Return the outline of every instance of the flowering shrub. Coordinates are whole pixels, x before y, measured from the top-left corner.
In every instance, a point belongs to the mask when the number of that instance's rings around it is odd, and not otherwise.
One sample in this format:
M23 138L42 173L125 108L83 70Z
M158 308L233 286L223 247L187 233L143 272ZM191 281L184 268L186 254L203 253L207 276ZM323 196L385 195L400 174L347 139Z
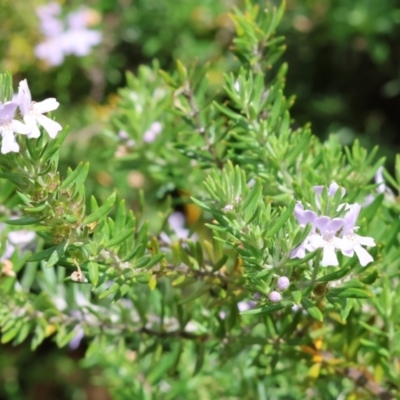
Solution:
M20 344L29 340L34 351L47 339L74 350L88 343L83 365L100 367L113 399L190 398L305 398L335 398L361 394L392 399L400 394L399 344L400 300L398 289L400 209L395 196L382 189L385 179L397 192L400 187L400 157L393 177L382 168L385 159L377 158L377 148L368 153L358 142L343 149L335 135L321 143L306 126L295 128L289 112L294 100L284 96L286 64L277 64L284 51L284 38L274 35L285 7L263 9L248 2L245 11L235 10L231 16L236 32L232 50L238 61L224 76L223 91L209 83L208 66L186 66L179 60L171 73L143 65L135 75L129 73L105 135L110 142L107 155L112 161L101 166L102 179L116 183L103 200L87 195L91 169L85 161L63 172L59 164L60 153L68 146L66 130L49 113L63 107L55 98L32 100L27 80L21 80L15 97L10 73L2 74L0 82L2 213L1 245L0 322L3 343ZM123 174L128 184L117 181Z

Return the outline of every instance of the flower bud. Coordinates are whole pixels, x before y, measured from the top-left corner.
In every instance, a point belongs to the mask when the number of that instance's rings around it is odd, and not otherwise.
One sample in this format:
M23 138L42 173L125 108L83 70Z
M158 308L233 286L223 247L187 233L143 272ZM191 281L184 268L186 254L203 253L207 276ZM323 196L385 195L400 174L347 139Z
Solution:
M281 301L282 297L280 293L276 291L272 291L269 295L269 300L274 303L279 303L277 302Z
M280 291L284 291L285 290L289 287L290 283L289 279L285 276L282 276L278 279L277 283L277 287Z

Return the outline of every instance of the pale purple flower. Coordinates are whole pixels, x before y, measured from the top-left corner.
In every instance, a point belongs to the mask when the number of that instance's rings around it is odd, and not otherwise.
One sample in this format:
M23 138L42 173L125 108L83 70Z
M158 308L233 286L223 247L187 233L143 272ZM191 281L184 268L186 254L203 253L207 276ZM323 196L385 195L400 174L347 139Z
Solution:
M306 254L306 250L308 243L308 236L300 245L291 252L290 257L291 258L300 258L300 259L304 258Z
M276 291L272 291L269 295L269 300L274 303L277 303L281 301L282 299L282 297L280 293Z
M38 138L40 135L38 124L42 126L48 133L51 138L55 138L58 133L62 128L60 124L43 115L43 114L58 108L59 104L55 98L50 98L38 103L32 101L30 91L26 80L22 80L19 84L18 100L19 106L24 122L29 128L30 132L28 136L30 138Z
M328 196L332 197L333 196L335 195L340 186L335 182L332 182L329 187L328 190ZM322 195L323 190L324 186L314 186L313 188L317 195ZM342 189L342 193L341 197L343 198L345 196L346 192L346 191L343 187Z
M222 211L227 212L233 211L234 209L234 205L230 204L229 204L225 206L224 206L222 210Z
M183 214L179 212L174 212L169 216L168 221L171 227L179 238L185 239L188 238L189 234L189 230L185 228L184 229L185 223L185 218Z
M162 130L162 126L160 122L156 121L157 122L152 123L149 129L144 133L143 140L146 143L150 143L154 141L161 132Z
M2 137L1 152L2 154L6 154L10 152L19 152L19 146L15 138L14 133L25 134L25 135L29 133L29 128L21 122L13 119L18 103L10 101L12 102L0 103L0 133Z
M74 331L76 332L74 336L70 341L68 347L72 350L74 350L78 348L81 342L85 335L85 333L81 325L77 325Z
M341 245L340 245L342 253L346 256L353 257L355 252L360 262L361 266L365 266L374 260L373 258L362 246L372 247L376 245L373 238L369 237L363 237L355 233L358 227L355 226L357 220L361 209L360 204L354 203L346 214L344 218L346 222L343 228Z
M153 123L152 124L150 128L154 133L158 135L159 134L162 132L162 124L159 122L157 121Z
M286 290L289 286L290 285L290 281L288 277L284 276L282 276L278 278L277 284L277 288L282 291Z
M338 232L343 226L345 224L345 220L341 218L335 218L331 220L328 216L317 217L313 224L316 229L315 232L310 233L308 237L306 248L309 251L313 251L317 249L323 249L323 255L321 263L322 266L338 266L338 261L336 253L336 249L341 249L342 239L336 236Z
M313 223L316 218L317 218L317 214L313 211L309 210L304 210L303 206L299 201L295 206L294 210L294 214L299 223L301 227L305 227L308 223Z
M316 194L315 198L318 209L322 208L321 207L320 197L322 194L324 186L314 186L313 188ZM329 197L333 197L336 193L337 191L340 187L336 182L332 182L329 187L328 189L328 193L327 193ZM341 193L341 198L345 197L346 191L344 188L341 188L342 194Z
M40 19L44 19L48 17L53 17L59 15L61 12L61 5L55 2L51 2L49 3L41 6L36 9L36 12Z
M185 228L185 215L180 212L174 212L168 217L168 222L171 228L175 233L179 240L180 239L187 239L189 238L190 230ZM171 240L168 235L164 232L160 233L160 238L166 243L170 244ZM192 239L196 239L196 235L192 235Z
M63 36L57 36L53 38L48 38L44 41L37 45L34 50L36 57L42 60L45 60L49 65L54 66L60 65L64 62Z
M118 137L122 140L128 140L129 138L129 136L127 132L123 130L120 130L118 133Z
M241 301L237 303L237 307L239 312L243 312L254 308L257 304L257 303L251 300L247 300L245 301Z
M51 17L47 17L41 20L41 22L40 27L43 34L45 36L49 38L53 38L59 36L63 31L63 25L61 21L55 18Z
M82 7L77 10L73 12L70 12L67 17L67 24L70 29L77 30L85 28L88 26L88 17L89 9L85 7Z
M35 55L39 58L44 60L49 64L53 66L60 65L64 60L65 55L73 54L79 56L84 56L90 53L92 47L100 43L102 38L101 32L95 30L87 29L90 9L82 8L74 12L68 14L66 27L64 22L57 18L61 11L61 7L56 3L52 3L38 8L36 12L40 20L40 27L45 39L42 43L38 44L35 48Z
M134 140L131 139L126 142L126 146L129 148L131 148L135 147L136 144Z
M73 54L80 57L90 54L92 48L100 43L102 39L102 35L99 31L82 28L83 29L72 29L64 33L62 39L62 43L63 49L65 54Z

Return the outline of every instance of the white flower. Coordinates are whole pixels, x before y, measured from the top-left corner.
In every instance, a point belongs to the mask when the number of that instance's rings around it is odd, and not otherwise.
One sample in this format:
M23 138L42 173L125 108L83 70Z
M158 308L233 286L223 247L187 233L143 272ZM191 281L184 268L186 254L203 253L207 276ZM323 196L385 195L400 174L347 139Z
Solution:
M30 91L26 80L22 80L19 84L18 101L20 110L23 117L24 121L30 130L28 137L31 138L36 138L40 137L40 132L38 124L42 126L48 133L51 138L55 138L57 134L62 128L60 124L41 114L43 114L57 109L59 105L55 98L50 98L38 103L32 101Z
M0 133L2 137L1 153L6 154L10 152L19 152L19 146L14 136L14 133L27 134L29 133L29 128L25 125L19 121L13 119L18 104L14 102L7 102L4 104L0 103Z
M336 253L336 249L341 249L342 239L336 236L336 233L342 228L345 223L345 219L337 218L331 219L325 215L314 220L313 224L317 231L311 233L306 240L307 240L306 249L309 251L313 251L320 248L323 249L323 257L321 263L322 266L338 266L338 261Z
M373 238L369 237L362 237L354 232L359 228L355 226L359 213L361 209L361 205L356 203L351 206L349 210L346 214L344 218L346 222L343 228L342 236L341 249L342 252L345 256L352 257L355 252L360 262L361 266L365 266L374 260L373 258L362 246L372 247L376 245Z

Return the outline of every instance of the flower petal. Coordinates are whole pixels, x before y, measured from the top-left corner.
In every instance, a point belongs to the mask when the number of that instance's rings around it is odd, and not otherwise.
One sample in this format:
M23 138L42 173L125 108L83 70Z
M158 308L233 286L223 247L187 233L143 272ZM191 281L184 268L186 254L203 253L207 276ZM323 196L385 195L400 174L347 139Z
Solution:
M27 125L30 131L28 135L28 138L39 138L40 136L40 131L37 125L35 118L34 118L28 114L25 116L24 117L24 121L26 125Z
M48 133L51 138L56 138L57 134L62 128L60 124L43 115L41 115L37 117L37 121Z
M311 223L317 218L317 214L315 212L308 210L304 210L304 208L302 204L301 203L297 203L294 209L294 214L300 225L303 226L308 225L306 224Z
M301 259L305 257L305 242L303 242L303 243L292 251L290 255L290 258L299 258Z
M376 246L374 239L370 237L364 237L357 235L355 235L356 238L358 243L365 246L372 247Z
M17 108L18 104L15 102L10 101L12 102L6 102L4 105L0 103L0 123L5 123L11 121L14 116L16 108Z
M319 229L322 234L325 232L328 225L331 221L329 217L325 216L321 216L321 217L316 218L313 223L314 226Z
M326 245L324 248L323 253L323 257L321 263L322 266L337 266L339 265L336 253L334 247L330 245Z
M360 262L361 266L365 266L371 262L375 261L374 260L372 256L363 248L359 245L358 245L354 247L354 250L356 253Z
M308 236L308 240L306 244L305 245L306 249L310 251L313 251L324 246L325 242L322 237L322 236L316 233L313 233Z
M374 178L376 184L378 184L376 191L379 193L384 193L386 189L386 187L383 175L383 168L384 167L380 166L377 171Z
M361 209L361 205L357 203L353 203L349 208L349 211L345 214L344 218L346 222L345 226L343 228L343 232L344 236L348 232L353 230L357 221Z
M327 231L332 232L336 232L340 230L345 224L346 222L344 219L340 218L333 218L328 224L326 228Z
M12 130L10 129L3 129L2 134L2 139L1 152L2 154L6 154L10 152L17 152L19 151L19 147L18 143L17 143Z
M31 94L26 79L23 80L19 82L18 99L18 105L23 116L27 113L32 100L31 99Z
M11 123L11 127L14 132L21 134L29 134L31 130L28 126L17 120L12 120Z
M34 103L33 108L34 110L40 114L46 113L50 111L56 110L59 106L59 102L54 98L49 98L45 100L37 103Z

